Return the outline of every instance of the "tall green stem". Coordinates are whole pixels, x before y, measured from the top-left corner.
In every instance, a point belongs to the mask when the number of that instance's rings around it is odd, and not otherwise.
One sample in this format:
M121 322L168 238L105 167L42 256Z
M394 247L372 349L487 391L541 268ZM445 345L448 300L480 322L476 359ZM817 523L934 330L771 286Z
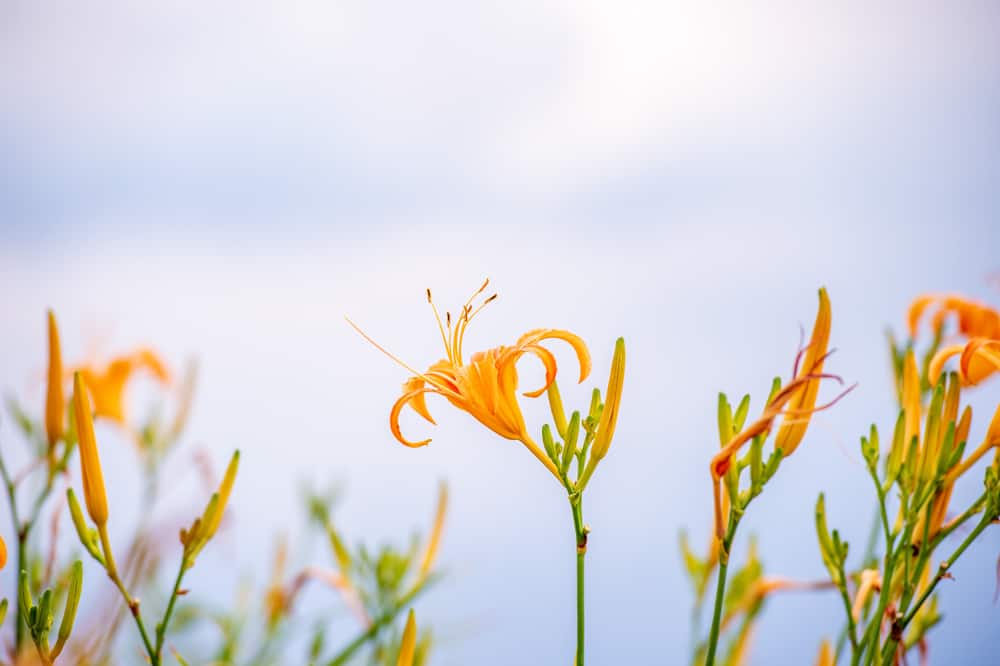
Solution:
M584 666L585 623L585 558L587 547L588 535L587 530L583 523L582 512L582 495L577 493L570 495L570 503L572 511L576 541L576 627L577 631L576 646L576 666Z
M709 638L705 666L714 666L720 631L723 601L725 596L726 581L728 569L729 550L733 541L738 523L735 512L731 512L727 529L724 537L719 546L719 564L716 593L714 602L713 617Z

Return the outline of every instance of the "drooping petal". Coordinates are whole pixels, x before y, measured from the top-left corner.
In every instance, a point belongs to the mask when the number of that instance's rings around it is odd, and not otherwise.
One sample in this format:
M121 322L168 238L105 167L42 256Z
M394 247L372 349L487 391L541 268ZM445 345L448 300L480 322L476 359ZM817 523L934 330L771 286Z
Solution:
M569 331L558 329L537 329L527 332L519 338L514 349L523 349L528 345L533 345L547 339L560 339L571 345L575 352L580 366L580 372L578 382L582 383L591 372L591 359L589 351L583 339Z
M939 296L932 294L923 294L914 299L911 303L907 314L907 318L909 333L911 338L916 338L919 325L921 319L928 306L935 301L939 300Z
M408 440L402 435L399 423L399 417L403 407L410 403L417 395L436 391L432 388L424 387L402 395L393 405L390 414L390 426L392 433L401 444L411 448L418 448L427 445L431 440L430 438L416 442Z
M403 394L414 394L408 404L411 408L426 420L431 423L436 425L426 406L425 392L421 391L425 385L424 379L419 377L410 377L403 385Z
M932 385L936 384L944 365L949 359L962 353L966 345L958 344L943 347L936 352L929 363L927 372L928 376L928 380Z
M546 375L544 385L540 388L534 391L525 392L522 394L526 397L534 398L538 397L548 389L555 380L557 372L557 364L554 355L547 349L537 344L531 344L524 347L525 352L533 354L541 360L545 368Z

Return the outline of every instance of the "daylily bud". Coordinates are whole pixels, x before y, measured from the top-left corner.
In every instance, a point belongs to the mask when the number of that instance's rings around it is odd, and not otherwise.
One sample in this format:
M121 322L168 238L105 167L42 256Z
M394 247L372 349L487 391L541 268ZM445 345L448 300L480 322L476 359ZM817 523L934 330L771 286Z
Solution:
M351 565L352 559L338 532L331 523L328 527L328 536L341 574L347 576Z
M613 357L607 390L605 394L605 404L598 424L591 454L593 458L600 460L605 456L611 444L615 430L618 413L620 406L624 378L625 364L625 345L623 337L617 339Z
M239 464L240 451L236 450L233 454L218 491L218 503L213 515L210 520L206 520L205 540L211 539L217 531L234 484Z
M776 436L774 446L788 456L793 453L805 435L819 391L820 379L812 379L796 390L795 395L789 400L787 410L789 414L784 418ZM819 293L819 306L810 341L806 348L799 371L796 378L821 374L829 342L831 323L831 311L830 302L825 288L820 288Z
M562 454L561 472L565 474L577 450L580 428L581 417L579 411L574 411L564 434L564 448Z
M67 498L71 517L79 537L81 544L86 548L90 555L103 564L104 561L98 546L98 538L96 533L87 526L80 506L71 487L70 487L67 491Z
M63 385L63 373L59 335L54 313L49 309L48 314L48 343L49 347L48 370L48 382L46 398L45 419L46 433L50 451L64 435L65 421L65 401Z
M7 559L7 550L6 545L2 537L0 537L0 570L4 569Z
M81 561L77 560L72 566L69 579L69 583L64 611L57 637L57 642L50 654L50 658L54 661L61 652L63 647L71 634L82 590L83 571Z
M556 429L560 436L566 438L567 423L564 409L560 393L556 382L554 379L547 389L547 395L551 413L555 422Z
M108 517L108 508L105 487L95 438L88 394L80 373L75 373L73 402L79 447L86 505L91 518L98 527L106 524Z
M401 641L399 656L397 662L397 666L413 666L416 641L416 628L414 611L410 609Z

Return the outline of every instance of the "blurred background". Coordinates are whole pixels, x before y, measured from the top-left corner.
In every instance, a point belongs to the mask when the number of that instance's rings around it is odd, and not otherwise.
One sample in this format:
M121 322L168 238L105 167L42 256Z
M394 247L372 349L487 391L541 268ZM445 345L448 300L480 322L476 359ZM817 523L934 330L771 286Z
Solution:
M199 598L227 604L242 579L264 585L277 535L300 529L302 483L344 485L335 518L351 541L402 541L430 524L438 479L451 483L452 505L441 557L449 577L417 604L418 618L436 630L435 664L568 664L574 633L573 534L564 492L522 446L502 440L443 403L430 405L437 428L407 414L403 432L435 441L421 451L403 448L390 435L386 417L407 374L346 326L344 314L409 363L421 368L443 355L424 289L454 311L487 275L501 296L470 329L466 350L496 346L534 327L570 328L590 343L596 372L572 391L573 355L556 345L566 401L583 408L592 386L605 384L614 338L627 338L629 362L618 434L588 491L588 650L593 664L683 663L688 658L690 591L678 556L677 533L686 526L695 545L707 544L711 506L707 461L716 448L715 395L752 393L757 414L773 375L789 376L801 326L811 326L819 285L829 287L834 312L832 369L860 386L813 422L808 437L750 512L740 544L756 531L767 572L806 580L823 576L811 515L817 492L826 491L830 518L861 552L874 501L856 443L872 422L891 429L896 410L884 331L903 331L905 307L919 292L955 290L1000 305L1000 50L1000 8L994 3L625 3L306 2L32 3L13 0L0 6L0 386L40 414L44 390L46 307L58 313L67 363L151 344L177 369L192 355L200 362L200 384L184 447L170 459L178 481L173 510L189 521L193 451L207 450L218 471L234 446L243 450L230 527L206 552L186 583ZM962 560L941 594L946 621L932 633L931 663L993 664L999 611L993 600L1000 536L990 531ZM754 663L810 663L821 638L839 631L842 610L834 593L790 593L772 598L753 642ZM134 451L118 431L99 431L114 521L134 525L138 472ZM1000 396L996 382L971 393L978 438ZM295 561L331 563L322 543ZM330 632L345 641L357 631L347 616ZM957 492L968 500L977 494L978 472ZM0 446L14 451L12 425L3 422ZM329 593L315 589L308 603L336 605ZM542 373L528 360L522 382L535 383ZM544 405L527 411L537 433ZM11 597L14 575L7 567L2 593Z

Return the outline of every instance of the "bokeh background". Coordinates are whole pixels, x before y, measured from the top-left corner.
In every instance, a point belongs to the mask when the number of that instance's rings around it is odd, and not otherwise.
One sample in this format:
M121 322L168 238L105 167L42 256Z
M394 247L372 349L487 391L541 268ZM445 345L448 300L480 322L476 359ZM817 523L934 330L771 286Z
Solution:
M393 443L386 417L405 373L347 328L345 313L400 356L421 367L442 351L423 289L453 309L488 275L501 295L468 334L468 350L506 343L533 326L566 327L586 337L595 357L595 376L566 398L582 405L592 384L603 385L615 336L628 340L629 364L618 435L588 490L587 519L593 529L588 566L589 657L594 664L682 663L687 659L691 594L678 557L677 532L687 526L695 544L707 543L711 506L706 462L715 448L715 394L752 392L758 410L772 376L789 374L800 331L814 317L817 286L829 287L834 309L832 368L860 385L847 399L815 419L807 440L752 510L742 535L757 532L768 572L806 579L823 575L811 521L815 495L826 490L830 517L861 550L873 504L856 441L872 421L891 428L895 413L884 331L902 328L905 307L918 292L956 290L1000 304L1000 50L1000 9L994 2L899 3L357 2L9 2L0 8L0 383L39 411L43 393L45 307L58 311L68 360L152 343L178 368L191 354L201 361L201 385L184 449L175 456L177 510L190 507L191 452L206 447L219 469L232 446L244 450L231 527L188 578L194 594L226 603L242 578L264 582L276 534L300 529L302 482L345 484L336 518L351 540L399 541L430 522L437 480L450 481L453 503L441 557L450 577L416 607L439 638L434 664L568 664L573 636L573 534L563 492L522 446L500 440L448 406L432 404L438 428L408 417L403 427L414 436L432 430L433 445L412 451ZM993 600L1000 536L990 533L963 559L941 595L947 621L933 633L932 664L993 664L999 611ZM807 663L822 638L840 629L841 609L833 594L789 594L772 599L754 640L754 663ZM115 520L135 524L136 457L120 434L107 429L100 438ZM995 383L975 393L979 436L1000 393ZM297 554L299 564L330 558L320 546ZM347 617L331 631L345 640L356 631ZM12 427L2 425L0 446L12 451ZM336 605L316 589L309 603ZM541 376L525 363L525 382Z

